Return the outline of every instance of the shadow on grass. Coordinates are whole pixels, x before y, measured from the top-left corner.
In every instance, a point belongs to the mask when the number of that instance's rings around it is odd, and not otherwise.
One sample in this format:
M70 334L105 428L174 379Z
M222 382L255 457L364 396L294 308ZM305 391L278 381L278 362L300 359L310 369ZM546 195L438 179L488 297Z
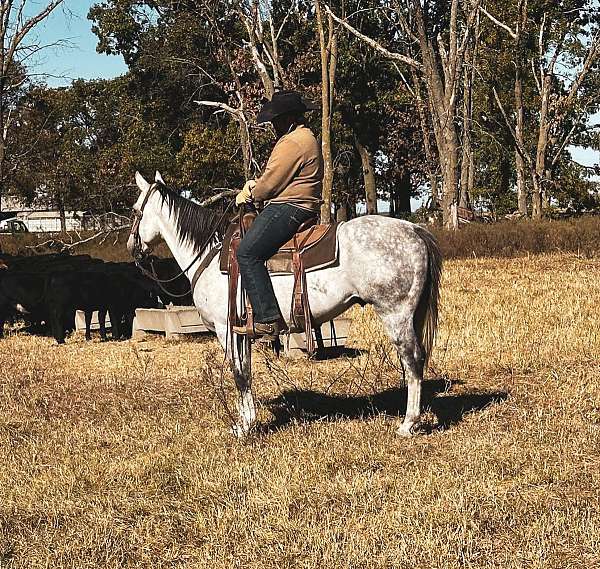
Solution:
M355 358L368 351L364 350L342 346L332 346L328 347L320 348L314 356L314 361L320 361L341 358Z
M331 421L355 419L364 419L383 414L396 417L405 415L407 396L407 387L390 389L371 395L349 396L328 394L310 390L287 390L277 397L266 401L266 405L275 416L274 420L262 427L261 431L267 433L282 429L295 422L308 423L316 421ZM449 392L449 383L442 378L423 382L422 400L424 409L429 409L436 416L438 425L428 430L444 430L455 424L459 423L466 414L482 410L492 404L504 401L509 396L505 391L466 393L454 395ZM452 381L455 386L461 381Z

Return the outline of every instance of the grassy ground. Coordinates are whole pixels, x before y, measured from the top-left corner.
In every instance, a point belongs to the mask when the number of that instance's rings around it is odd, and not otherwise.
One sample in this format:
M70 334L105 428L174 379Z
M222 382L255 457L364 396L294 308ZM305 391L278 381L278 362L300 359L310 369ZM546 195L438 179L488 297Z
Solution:
M426 387L426 434L406 441L394 435L406 394L398 388L398 367L371 312L356 310L353 336L361 356L312 363L273 358L263 353L255 357L255 390L261 402L262 433L241 444L227 434L227 417L217 395L222 353L212 338L175 344L159 339L136 343L86 343L76 336L59 348L51 340L15 334L0 343L0 568L232 567L257 568L452 568L456 567L547 568L592 567L600 565L600 316L600 259L560 254L516 259L478 259L446 263L441 328Z

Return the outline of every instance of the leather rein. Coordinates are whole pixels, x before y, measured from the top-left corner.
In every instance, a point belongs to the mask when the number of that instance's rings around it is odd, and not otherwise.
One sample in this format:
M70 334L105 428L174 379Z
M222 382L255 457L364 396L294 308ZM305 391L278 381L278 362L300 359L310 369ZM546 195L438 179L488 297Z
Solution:
M134 241L132 254L135 264L142 274L157 284L164 293L174 298L181 298L186 296L191 293L193 296L193 290L199 277L207 267L215 256L209 252L207 256L208 262L203 261L196 272L193 278L190 286L190 290L182 294L173 293L167 290L163 285L174 281L186 274L202 255L210 242L213 239L217 229L222 223L235 201L231 200L208 234L198 251L199 251L187 267L179 272L176 276L166 279L160 279L156 273L152 259L150 259L150 270L146 269L141 263L146 260L147 255L142 252L142 246L141 237L139 233L139 228L144 212L146 206L152 193L158 188L158 183L154 182L148 190L143 200L139 210L133 209L133 221L130 234Z

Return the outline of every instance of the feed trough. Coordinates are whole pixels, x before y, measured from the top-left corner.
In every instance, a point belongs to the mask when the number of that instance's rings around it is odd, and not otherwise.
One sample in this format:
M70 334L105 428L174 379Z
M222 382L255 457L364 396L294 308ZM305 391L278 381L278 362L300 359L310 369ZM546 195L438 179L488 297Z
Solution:
M160 309L137 309L133 325L133 338L137 339L142 338L148 333L164 333L167 339L177 339L184 335L210 332L201 319L196 308L188 306L170 306Z
M344 316L340 316L332 321L324 323L321 327L321 331L324 348L341 348L345 346L350 329L351 319ZM291 333L282 341L284 348L284 353L288 356L294 358L304 357L308 353L304 333Z

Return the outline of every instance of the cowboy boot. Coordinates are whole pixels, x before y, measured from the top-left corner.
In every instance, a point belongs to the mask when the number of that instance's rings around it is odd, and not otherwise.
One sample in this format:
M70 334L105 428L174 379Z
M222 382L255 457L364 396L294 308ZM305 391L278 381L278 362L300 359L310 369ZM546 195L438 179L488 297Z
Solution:
M269 323L265 323L255 322L253 328L249 328L246 326L233 326L233 332L240 335L247 335L249 338L258 340L260 342L268 342L275 341L281 333L287 330L288 328L284 321L282 319Z

